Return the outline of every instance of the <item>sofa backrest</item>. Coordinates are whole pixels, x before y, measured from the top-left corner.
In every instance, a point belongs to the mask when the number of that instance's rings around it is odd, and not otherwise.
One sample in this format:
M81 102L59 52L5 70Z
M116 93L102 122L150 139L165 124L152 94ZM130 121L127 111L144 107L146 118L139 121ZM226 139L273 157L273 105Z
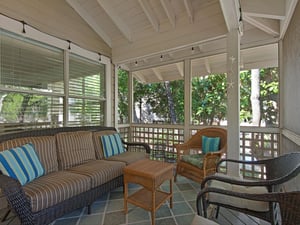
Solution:
M55 135L56 139L57 147L57 153L58 157L59 169L65 170L71 167L79 165L86 162L90 160L96 160L94 145L93 144L92 131L77 131L75 132L62 132Z
M20 146L25 145L23 144L31 143L34 145L36 152L45 171L45 174L47 174L58 170L58 163L57 156L56 141L54 136L40 136L38 137L30 137L18 138L10 140L5 141L1 143L0 144L0 151L2 151Z
M96 156L97 159L103 159L104 157L103 148L101 140L101 136L105 135L109 135L117 133L117 131L115 130L105 130L101 131L97 131L93 132L93 140Z

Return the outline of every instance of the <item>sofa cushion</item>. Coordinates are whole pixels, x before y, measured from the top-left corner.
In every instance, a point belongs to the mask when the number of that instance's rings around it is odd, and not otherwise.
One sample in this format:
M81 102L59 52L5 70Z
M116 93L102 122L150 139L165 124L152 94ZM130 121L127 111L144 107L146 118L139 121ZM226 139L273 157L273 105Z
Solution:
M209 197L210 201L215 202L221 203L251 210L265 212L269 210L269 206L268 202L257 201L251 200L241 199L241 198L224 195L216 193L209 193ZM227 190L235 192L254 194L261 194L268 193L268 191L266 187L258 186L252 186L254 187L249 186L245 186L235 185L227 183L220 181L214 180L210 183L209 187L215 187L219 189ZM219 173L216 175L221 176L226 176L228 175L220 174ZM243 179L241 178L235 178L238 179Z
M112 161L102 160L92 160L88 162L78 166L68 169L68 171L74 173L84 175L90 177L91 183L91 187L93 188L103 184L119 176L123 175L123 169L126 165L125 163Z
M146 154L145 152L140 152L136 151L136 152L131 151L127 151L118 155L112 156L106 159L106 160L113 161L120 161L126 163L126 165L128 165L136 161L141 159L145 159L147 155Z
M30 137L18 138L2 142L0 145L0 151L1 151L23 145L27 143L31 143L35 146L35 150L45 171L45 175L54 171L58 171L58 164L56 148L56 144L55 137L53 136L41 136L39 137Z
M101 136L106 135L116 134L117 132L114 130L102 130L104 131L99 131L93 132L93 140L96 156L97 159L102 159L104 158L104 154L101 140Z
M5 175L9 176L18 180L23 185L43 175L44 174L44 170L35 151L34 147L32 143L30 143L14 148L0 152L0 171Z
M23 186L25 193L29 199L31 203L32 211L37 212L43 209L45 209L63 201L84 192L89 190L91 187L90 178L86 176L65 171L60 171L51 173L41 177Z
M56 134L58 157L59 167L62 169L67 169L71 167L76 166L88 162L88 161L96 159L95 153L92 136L92 132L88 131L79 131L75 132L63 132Z
M125 150L120 136L117 132L116 134L106 135L104 135L100 137L101 139L103 150L105 158L106 158L123 153Z

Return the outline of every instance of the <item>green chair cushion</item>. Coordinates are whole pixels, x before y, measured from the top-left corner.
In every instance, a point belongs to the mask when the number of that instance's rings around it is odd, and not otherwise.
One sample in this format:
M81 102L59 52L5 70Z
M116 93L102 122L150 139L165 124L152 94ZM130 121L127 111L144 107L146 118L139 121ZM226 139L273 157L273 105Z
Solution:
M201 169L203 168L203 156L205 155L201 154L195 154L191 155L183 155L181 159L183 161L198 167Z

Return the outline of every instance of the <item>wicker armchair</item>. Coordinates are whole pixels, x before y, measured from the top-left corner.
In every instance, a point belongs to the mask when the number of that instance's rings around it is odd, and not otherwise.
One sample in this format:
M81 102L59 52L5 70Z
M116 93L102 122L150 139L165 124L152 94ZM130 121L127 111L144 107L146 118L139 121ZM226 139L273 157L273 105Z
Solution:
M300 155L299 151L294 153L286 154L273 159L260 160L256 161L245 161L226 159L221 160L218 164L217 171L223 162L230 163L237 163L245 165L247 164L252 166L256 165L263 166L266 172L266 178L261 180L250 180L228 176L223 174L216 174L205 178L201 184L201 191L205 188L213 188L213 191L206 191L207 195L202 195L202 199L204 212L204 216L207 217L207 209L209 204L217 205L217 211L216 216L218 216L219 208L224 207L239 211L248 214L275 224L272 216L274 213L274 208L272 205L265 202L250 201L246 200L249 194L256 198L254 195L263 196L268 193L275 192L280 192L282 184L290 180L298 175L300 171ZM234 196L240 197L238 199Z
M279 210L274 211L274 213L269 217L273 218L267 221L272 221L272 224L277 225L296 225L300 224L300 191L290 192L277 192L262 194L248 194L228 191L215 188L205 188L198 193L196 203L197 211L197 215L194 219L193 225L196 224L196 221L204 221L205 219L201 217L202 211L201 200L210 193L227 194L237 198L240 198L244 200L250 200L262 202L272 205L279 202ZM217 224L212 221L206 220L210 223L202 223L205 224Z
M177 175L179 174L200 183L203 179L203 178L216 172L216 168L217 162L221 159L222 155L226 153L227 147L227 132L225 129L216 127L209 127L197 131L186 143L180 144L175 144L174 146L177 151L177 166L175 175L174 179L176 183ZM183 160L183 156L191 154L191 151L195 151L195 153L201 154L202 142L202 136L213 137L220 137L220 142L219 151L213 152L209 152L202 155L200 160L203 160L201 167Z

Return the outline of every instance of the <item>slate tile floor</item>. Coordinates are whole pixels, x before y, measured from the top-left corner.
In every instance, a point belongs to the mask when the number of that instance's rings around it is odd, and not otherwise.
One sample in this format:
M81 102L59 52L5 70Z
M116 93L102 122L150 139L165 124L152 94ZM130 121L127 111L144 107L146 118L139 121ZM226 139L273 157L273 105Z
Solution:
M51 225L151 225L151 214L147 211L135 206L128 204L129 210L126 216L123 211L124 206L123 197L123 188L119 188L96 200L92 206L92 213L88 216L86 207L74 211L54 221ZM167 202L158 209L156 213L156 225L188 225L191 223L196 211L196 205L195 198L201 186L183 177L178 176L178 181L174 183L173 192L173 208L170 210L168 202ZM268 225L269 223L229 210L221 209L220 214L217 221L222 225ZM20 224L17 218L11 213L6 221L0 224L1 225L18 225ZM129 195L141 187L133 184L129 186ZM160 187L163 189L168 190L168 183L166 182ZM0 217L1 217L4 212L0 212Z

